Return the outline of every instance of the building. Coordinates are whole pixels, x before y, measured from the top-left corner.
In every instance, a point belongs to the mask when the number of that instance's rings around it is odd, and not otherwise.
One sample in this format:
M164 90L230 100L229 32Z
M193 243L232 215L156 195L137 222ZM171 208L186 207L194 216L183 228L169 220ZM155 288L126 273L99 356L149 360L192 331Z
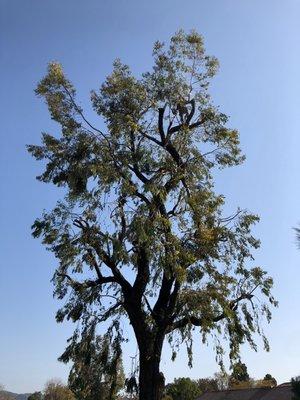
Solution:
M217 391L207 392L200 396L197 400L293 400L293 395L290 383L285 383L276 387L270 388L265 387L261 388L257 388L237 389L233 390Z

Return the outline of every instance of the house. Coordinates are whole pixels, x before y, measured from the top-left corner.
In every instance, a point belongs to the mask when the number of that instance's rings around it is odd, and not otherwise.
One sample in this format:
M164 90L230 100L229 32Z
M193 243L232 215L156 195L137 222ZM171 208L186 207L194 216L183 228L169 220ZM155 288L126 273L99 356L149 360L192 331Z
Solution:
M217 391L207 392L200 396L197 400L293 400L293 395L290 383L285 383L275 387L271 388L265 387L261 388L257 388L237 389L233 390Z

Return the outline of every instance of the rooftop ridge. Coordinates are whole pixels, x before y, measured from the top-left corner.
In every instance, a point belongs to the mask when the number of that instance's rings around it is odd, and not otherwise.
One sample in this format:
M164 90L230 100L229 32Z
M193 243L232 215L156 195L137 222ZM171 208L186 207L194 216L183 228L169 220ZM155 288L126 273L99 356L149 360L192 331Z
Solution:
M233 388L229 389L217 390L213 390L209 391L209 393L228 392L232 391L236 392L237 391L254 390L266 389L268 390L273 389L277 387L279 386L277 386L275 387L253 387L239 388L235 389Z

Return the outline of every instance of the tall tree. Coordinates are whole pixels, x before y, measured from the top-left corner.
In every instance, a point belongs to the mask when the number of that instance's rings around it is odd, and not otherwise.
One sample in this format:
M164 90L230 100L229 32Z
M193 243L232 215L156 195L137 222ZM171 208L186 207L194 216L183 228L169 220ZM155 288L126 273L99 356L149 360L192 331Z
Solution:
M213 173L216 169L239 165L244 159L239 147L238 131L227 127L228 118L213 105L208 94L209 80L215 75L218 64L216 59L205 54L202 37L195 32L187 33L180 31L171 38L169 48L157 41L153 50L154 68L135 79L128 67L117 60L111 73L98 91L92 91L92 106L107 127L102 130L89 121L76 101L76 91L58 63L50 63L47 75L38 84L36 93L46 101L52 118L62 127L60 135L42 134L42 145L31 145L27 148L36 159L46 161L45 170L37 179L64 188L64 196L50 213L44 213L33 225L33 236L43 236L43 242L60 261L53 278L57 298L67 300L57 316L58 321L69 319L81 323L83 327L93 322L110 324L117 336L116 322L122 317L130 319L139 350L139 387L141 400L155 399L159 398L164 380L159 368L163 344L166 336L174 350L173 360L181 343L185 341L191 365L193 331L198 328L205 342L210 334L215 338L215 349L220 363L224 352L217 337L221 332L229 339L231 360L237 360L241 344L246 341L256 350L252 335L256 332L263 336L265 349L269 346L259 326L262 314L270 321L271 315L268 304L276 304L271 294L272 280L261 268L248 265L253 259L251 251L259 247L259 242L251 233L251 226L258 221L258 217L240 209L229 216L222 211L225 199L214 191ZM260 290L266 301L255 301Z

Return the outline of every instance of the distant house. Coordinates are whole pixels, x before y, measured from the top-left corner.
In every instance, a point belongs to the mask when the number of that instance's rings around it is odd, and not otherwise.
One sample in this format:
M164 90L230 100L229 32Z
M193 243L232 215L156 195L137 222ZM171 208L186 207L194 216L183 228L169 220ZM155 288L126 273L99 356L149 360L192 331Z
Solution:
M285 383L276 387L270 388L257 388L239 389L233 390L217 391L207 392L200 396L197 400L292 400L293 396L290 383Z

